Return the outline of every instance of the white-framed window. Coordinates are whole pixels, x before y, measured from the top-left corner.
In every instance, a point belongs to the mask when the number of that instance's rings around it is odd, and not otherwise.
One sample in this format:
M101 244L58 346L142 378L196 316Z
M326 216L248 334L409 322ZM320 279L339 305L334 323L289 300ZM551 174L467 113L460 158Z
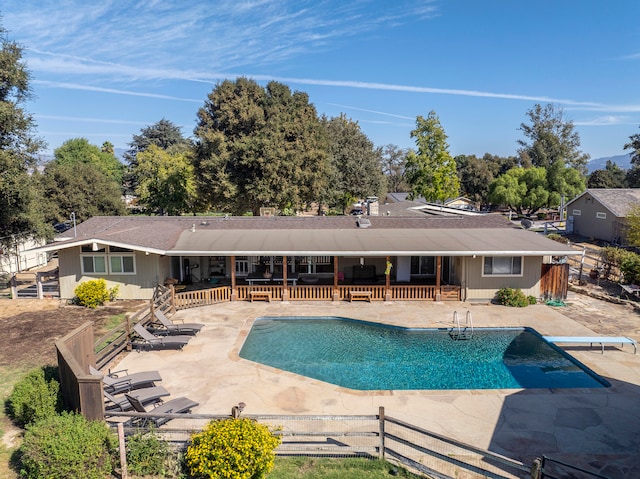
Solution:
M109 258L110 274L135 274L135 257L132 255L110 255Z
M575 210L572 210L572 215L575 216L580 216L581 214L581 210L577 209L573 209Z
M106 266L106 256L102 255L83 255L81 258L82 274L106 274L107 271Z
M522 276L522 256L488 256L483 258L483 271L482 276Z
M133 251L134 250L112 246L110 247L93 245L85 245L81 247L81 269L83 274L98 274L102 275L109 274L136 274L135 261L135 255Z
M596 218L599 219L606 219L607 216L605 212L597 212L596 214Z

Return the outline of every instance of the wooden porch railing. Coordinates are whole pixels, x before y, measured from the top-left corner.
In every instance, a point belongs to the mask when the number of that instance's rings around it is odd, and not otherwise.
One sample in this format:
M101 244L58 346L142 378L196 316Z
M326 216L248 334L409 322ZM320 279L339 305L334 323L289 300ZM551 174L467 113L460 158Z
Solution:
M174 304L177 309L184 309L209 305L223 302L227 302L231 300L231 289L227 286L199 290L181 292L175 294L175 300Z
M249 300L251 291L269 292L272 301L282 301L286 287L289 301L334 301L334 290L337 294L336 299L342 301L349 300L349 291L360 291L371 292L371 301L385 301L386 287L382 285L339 285L336 291L332 285L299 285L293 286L273 285L238 285L236 289L236 300ZM231 289L228 285L215 288L200 290L180 292L175 294L175 308L184 309L231 301ZM438 296L438 289L432 285L393 285L389 287L390 301L435 301ZM440 287L440 301L460 301L461 286L449 285Z

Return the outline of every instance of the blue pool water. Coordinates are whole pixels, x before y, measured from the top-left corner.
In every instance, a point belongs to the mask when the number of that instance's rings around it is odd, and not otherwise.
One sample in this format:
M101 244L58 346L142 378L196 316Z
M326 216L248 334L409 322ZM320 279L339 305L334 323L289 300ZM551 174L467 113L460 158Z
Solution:
M256 320L240 352L242 358L351 389L364 390L431 390L464 389L553 388L598 388L610 386L607 382L557 347L548 343L534 330L527 328L476 328L470 340L453 340L447 329L411 329L337 317L263 317Z

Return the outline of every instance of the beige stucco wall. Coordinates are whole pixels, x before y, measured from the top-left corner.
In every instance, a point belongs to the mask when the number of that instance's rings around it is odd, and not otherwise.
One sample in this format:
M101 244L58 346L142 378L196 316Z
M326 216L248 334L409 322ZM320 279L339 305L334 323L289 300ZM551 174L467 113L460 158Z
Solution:
M135 252L135 261L136 275L82 274L80 254L80 248L71 248L59 251L59 278L61 299L70 299L74 297L74 290L80 283L94 279L103 278L107 281L107 287L111 288L117 285L119 288L118 299L150 299L156 286L163 283L169 275L169 263L168 258L152 254L146 255L140 252Z
M522 276L516 276L494 277L482 276L484 262L482 255L475 258L468 257L462 258L463 266L462 284L466 284L466 299L463 291L463 299L470 300L489 300L494 298L496 293L499 289L507 287L512 288L519 288L527 295L531 295L537 298L540 296L540 280L542 263L543 257L523 257L523 266Z

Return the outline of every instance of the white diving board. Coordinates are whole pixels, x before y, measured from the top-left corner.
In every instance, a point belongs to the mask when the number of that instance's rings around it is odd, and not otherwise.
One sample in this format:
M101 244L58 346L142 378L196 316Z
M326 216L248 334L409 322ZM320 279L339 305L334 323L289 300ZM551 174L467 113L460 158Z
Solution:
M627 337L606 337L590 336L584 337L562 336L542 336L547 341L553 343L563 343L584 344L589 343L592 347L594 343L600 344L603 354L604 352L604 344L621 344L619 345L629 344L633 345L635 355L637 352L637 344L635 340Z

